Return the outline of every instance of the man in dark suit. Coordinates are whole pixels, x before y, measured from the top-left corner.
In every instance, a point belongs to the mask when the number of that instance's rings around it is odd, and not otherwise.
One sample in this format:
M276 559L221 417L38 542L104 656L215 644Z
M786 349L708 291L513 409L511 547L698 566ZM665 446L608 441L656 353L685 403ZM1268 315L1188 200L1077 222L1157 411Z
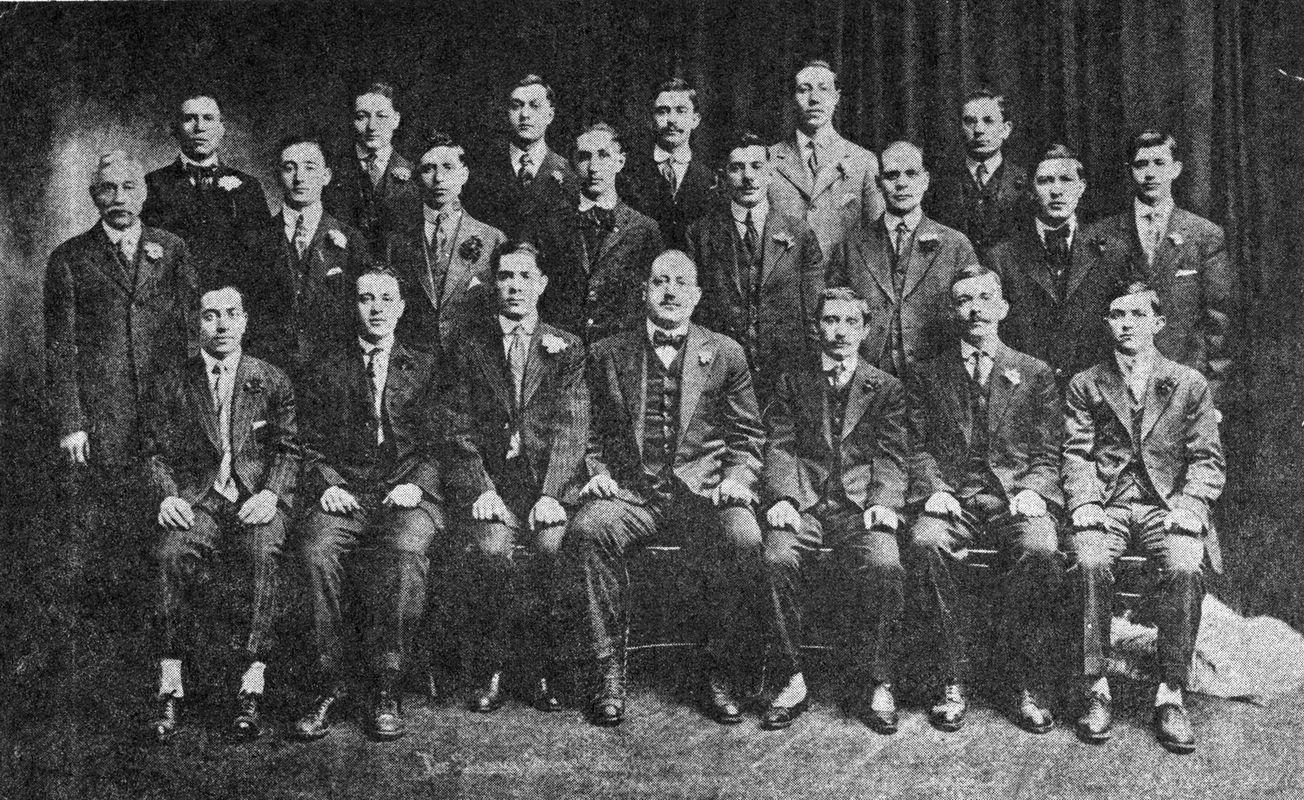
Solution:
M523 223L537 215L561 207L573 206L579 194L579 182L575 171L565 158L550 149L546 140L547 130L555 116L555 93L539 74L527 74L512 87L507 100L508 141L505 150L500 144L476 158L477 168L467 192L467 207L479 219L513 237L517 236Z
M919 585L922 610L937 635L944 689L930 716L934 726L947 731L959 730L967 708L963 685L967 669L966 636L962 629L961 574L969 546L984 545L1000 549L1010 565L1003 586L1001 625L1015 655L1013 670L1018 679L1017 719L1029 732L1042 733L1053 727L1053 717L1041 698L1043 664L1054 645L1054 614L1064 569L1058 550L1056 517L1063 505L1057 470L1062 429L1060 401L1052 370L1045 363L1003 345L997 327L1008 311L998 275L976 264L959 272L952 285L953 317L961 331L960 344L913 369L906 379L911 441L909 505L917 516L911 528L908 563Z
M256 277L257 253L268 209L262 186L255 177L221 162L218 152L226 131L218 102L210 95L196 93L185 98L171 128L181 150L177 160L146 175L147 196L140 216L146 226L165 229L186 241L201 288L208 289L230 284L248 292L251 280Z
M877 179L888 210L873 223L863 223L851 232L832 255L827 270L827 286L849 286L870 303L870 328L860 352L870 363L894 375L903 376L908 368L950 348L956 340L949 289L957 272L979 262L966 236L927 217L919 205L930 182L921 150L910 142L893 142L882 151L883 168Z
M582 190L577 205L560 206L527 221L522 238L536 245L542 252L550 286L539 304L541 318L591 344L624 329L639 319L639 288L653 259L662 252L662 242L657 223L626 205L617 194L616 179L627 159L618 133L606 123L596 123L577 138L574 158Z
M1075 374L1097 363L1112 351L1112 343L1100 320L1108 306L1108 297L1123 276L1091 245L1093 230L1080 224L1075 211L1086 187L1082 164L1071 150L1057 143L1044 152L1035 168L1033 183L1037 206L1035 214L1025 216L1011 237L990 249L985 264L1001 275L1004 294L1012 310L1002 326L1002 339L1011 347L1052 365L1061 391Z
M1146 130L1130 142L1129 165L1134 194L1132 211L1102 220L1092 227L1088 245L1100 254L1100 259L1126 276L1126 280L1147 283L1158 293L1167 322L1157 335L1154 343L1164 357L1199 370L1208 379L1215 403L1220 402L1222 387L1231 367L1231 319L1235 281L1229 267L1222 227L1174 205L1171 186L1182 170L1174 137L1159 130Z
M185 358L198 302L197 282L184 241L168 232L142 225L138 217L146 197L145 174L139 163L120 151L101 156L88 189L101 217L91 229L60 244L50 256L44 284L47 384L52 421L69 468L62 485L74 493L61 504L67 511L63 563L52 575L55 597L70 601L88 590L107 596L132 581L116 581L114 575L136 563L135 526L123 526L123 521L141 518L138 462L145 442L145 408L149 381ZM88 603L101 603L101 598L86 596Z
M772 173L768 150L756 136L744 133L733 145L725 168L731 202L698 221L689 230L687 252L699 266L703 296L696 313L699 324L728 335L743 345L763 402L776 375L807 363L818 349L813 310L824 284L823 261L815 234L806 223L772 208L766 196Z
M823 291L816 307L823 350L817 361L812 355L801 369L784 373L764 413L767 433L763 499L771 503L766 515L766 561L770 570L775 618L774 635L788 680L763 713L762 726L771 729L787 728L806 707L806 690L800 659L802 611L798 590L804 558L822 545L834 546L842 573L854 587L841 619L847 639L854 643L856 664L869 681L867 719L872 728L884 734L895 732L898 722L892 690L891 649L902 610L904 574L896 537L906 493L906 400L900 381L859 359L858 348L865 334L868 304L851 290L839 288Z
M283 207L264 224L263 271L253 285L252 305L259 317L252 348L294 375L326 353L336 351L352 338L354 311L354 282L370 265L370 255L363 234L326 212L320 197L333 178L320 140L303 135L286 137L280 144L278 165Z
M200 354L166 377L153 401L149 463L158 504L159 537L152 552L158 590L155 613L160 660L159 710L150 730L159 741L169 739L177 730L184 688L181 675L183 658L196 652L195 631L203 628L203 616L223 602L202 603L199 592L211 592L208 599L237 597L241 620L243 672L233 729L240 738L256 738L261 734L265 663L277 615L279 562L301 458L296 432L295 401L289 378L273 365L241 352L247 317L239 291L229 287L208 292L201 299L199 330ZM222 589L212 593L210 572L215 564L222 563Z
M394 87L387 83L377 82L368 85L353 97L353 116L354 146L352 157L343 154L332 167L333 180L323 195L325 206L337 219L360 230L366 238L374 259L382 258L388 238L419 221L420 195L414 179L412 163L393 148L393 136L401 122L401 115L396 105Z
M769 199L773 207L785 215L802 219L816 232L822 253L827 257L846 236L861 224L873 221L883 213L883 200L876 182L880 164L875 154L845 139L834 130L833 117L840 99L837 77L826 60L808 61L797 73L794 82L794 99L797 109L797 127L793 138L776 143L772 149L776 175L769 188Z
M425 607L430 544L446 534L444 483L479 475L474 449L462 435L463 427L441 402L445 388L433 356L406 346L394 333L404 307L399 282L391 273L370 271L356 279L356 340L320 363L301 395L306 464L303 491L314 502L301 527L301 556L306 566L312 601L319 676L314 701L295 724L294 735L309 740L328 734L332 712L343 693L344 621L341 614L345 560L356 562L364 612L364 646L370 686L370 733L385 741L405 734L399 679ZM475 486L462 494L473 497L480 492Z
M930 217L967 235L983 264L992 246L1010 237L1030 209L1029 184L1026 169L1004 158L1003 146L1013 130L1005 97L986 88L968 94L961 113L961 128L965 153L963 163L955 163L940 171L925 204Z
M1209 382L1197 371L1161 356L1155 344L1166 322L1157 293L1140 283L1121 288L1110 304L1107 319L1116 349L1110 358L1072 378L1068 392L1063 481L1073 528L1069 550L1073 561L1070 573L1082 610L1082 662L1086 707L1076 726L1080 737L1092 743L1109 738L1112 723L1110 690L1106 674L1113 589L1113 565L1128 547L1138 547L1157 563L1161 577L1157 607L1159 683L1155 699L1154 726L1161 745L1176 753L1193 752L1196 740L1182 699L1199 628L1204 590L1202 564L1207 552L1212 568L1222 569L1217 537L1210 522L1211 508L1225 484L1225 466Z
M688 616L703 619L702 633L707 643L706 702L711 717L725 725L743 719L731 687L738 668L759 658L756 646L745 642L740 630L763 615L765 582L761 532L756 519L754 487L759 469L764 435L744 353L737 342L688 322L700 295L694 263L683 253L671 250L655 259L645 284L645 323L598 343L589 353L588 380L592 406L587 462L589 480L581 493L584 504L571 521L562 550L577 574L575 588L587 599L587 625L599 677L592 712L598 725L619 725L625 714L623 631L627 586L626 558L631 547L658 541L682 541L706 585L703 596L710 607L687 610Z
M404 341L419 349L440 352L461 336L492 307L490 260L506 239L502 232L473 218L462 206L461 195L470 175L463 148L444 133L434 133L418 165L418 184L421 188L423 219L409 227L409 232L392 237L387 249L385 262L404 282L408 305L400 327Z
M532 703L542 711L559 711L552 660L557 643L552 619L560 586L555 565L570 507L575 504L587 441L589 408L582 343L575 336L540 321L536 305L549 280L540 270L538 251L527 243L510 243L496 253L493 263L497 313L489 312L458 339L453 358L460 409L470 417L486 474L480 480L490 488L472 505L467 539L479 543L472 554L478 556L465 572L464 598L470 612L465 634L478 641L482 682L470 707L487 714L503 704L502 671L512 649L509 624L518 619L527 639L516 646L533 666ZM512 559L513 545L528 534L535 548L528 581L519 592Z
M628 164L624 173L631 184L630 205L657 222L664 242L670 247L684 247L686 231L696 221L722 202L717 175L708 162L692 150L691 135L701 122L696 89L681 78L671 78L657 85L653 101L652 115L657 137L651 159L639 158Z

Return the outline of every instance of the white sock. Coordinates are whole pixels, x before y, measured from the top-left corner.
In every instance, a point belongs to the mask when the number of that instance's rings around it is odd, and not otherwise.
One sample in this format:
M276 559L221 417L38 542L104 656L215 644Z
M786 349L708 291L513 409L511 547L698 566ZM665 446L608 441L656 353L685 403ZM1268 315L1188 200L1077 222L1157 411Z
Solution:
M1174 688L1163 682L1158 685L1155 698L1155 707L1167 704L1171 704L1179 706L1183 706L1183 696L1181 687Z
M256 661L251 664L242 677L240 693L245 693L261 695L264 690L264 670L266 665L262 662Z
M1106 699L1111 699L1110 689L1107 677L1103 676L1095 681L1090 688L1090 691L1099 695Z
M183 697L184 693L181 674L181 659L160 659L160 672L159 693L160 697L171 694L177 697Z
M786 708L792 708L806 698L807 691L802 673L798 672L792 675L786 685L773 701L773 705Z

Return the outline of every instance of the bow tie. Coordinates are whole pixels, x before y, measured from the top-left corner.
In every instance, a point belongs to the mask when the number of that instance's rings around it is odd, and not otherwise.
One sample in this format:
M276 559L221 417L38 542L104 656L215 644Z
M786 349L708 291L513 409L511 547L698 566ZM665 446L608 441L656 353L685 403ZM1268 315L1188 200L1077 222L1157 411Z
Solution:
M189 176L195 180L213 179L217 177L218 169L218 165L206 166L202 166L191 164L186 164L186 170Z
M686 340L686 334L673 335L659 329L652 332L652 345L657 348L665 346L671 347L677 350L682 347Z
M581 218L586 226L590 228L609 232L614 228L615 218L615 209L606 209L596 205L581 213Z

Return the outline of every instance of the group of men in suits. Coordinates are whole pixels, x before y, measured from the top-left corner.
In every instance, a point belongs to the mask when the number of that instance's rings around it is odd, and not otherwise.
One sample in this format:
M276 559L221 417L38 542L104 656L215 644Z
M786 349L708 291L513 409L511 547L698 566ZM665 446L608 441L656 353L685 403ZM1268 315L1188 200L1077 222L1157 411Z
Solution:
M401 690L431 593L460 608L460 626L434 632L465 643L478 712L501 708L512 680L525 680L536 708L557 710L559 663L577 650L593 665L592 719L605 726L624 720L629 552L652 541L682 543L709 599L686 615L706 644L701 683L707 713L723 725L743 720L739 689L769 639L779 665L761 719L768 729L788 728L808 705L801 660L803 564L828 545L847 585L844 634L865 684L863 718L881 734L897 730L893 648L912 592L933 636L938 683L931 721L956 731L967 714L968 649L960 571L973 545L997 547L1006 566L1001 630L1012 642L1016 719L1034 733L1054 726L1043 686L1064 586L1081 604L1082 738L1104 741L1112 725L1106 669L1113 561L1131 545L1145 549L1163 567L1156 729L1165 747L1187 753L1195 746L1182 695L1198 625L1204 554L1218 564L1210 511L1224 480L1215 401L1227 372L1231 282L1220 228L1173 205L1171 187L1182 168L1172 136L1148 130L1129 149L1135 209L1086 227L1075 212L1086 186L1082 163L1062 144L1047 149L1027 174L1001 154L1013 127L999 94L975 92L961 110L966 161L933 177L917 144L893 141L877 156L836 134L837 76L827 62L809 61L794 77L797 131L773 147L743 133L714 170L691 145L702 116L694 88L675 78L654 88L652 153L632 153L614 127L598 122L578 134L569 162L547 146L556 96L538 75L525 76L507 94L507 146L474 155L443 133L412 163L393 149L400 116L392 86L371 83L353 97L354 149L337 159L316 136L288 136L276 154L282 209L270 215L257 180L220 162L223 119L213 96L185 97L175 127L179 159L149 174L120 152L101 158L90 185L102 220L52 254L45 284L49 363L61 447L92 500L71 524L87 552L109 518L138 515L135 465L145 453L158 534L151 543L160 677L154 735L172 737L183 705L182 667L203 627L200 595L217 565L238 599L241 673L234 729L243 738L260 735L265 666L294 556L311 613L316 668L312 700L292 729L305 740L326 736L351 683L350 652L362 653L371 733L386 740L405 733ZM524 569L513 558L521 541L536 551ZM346 618L354 586L361 625Z

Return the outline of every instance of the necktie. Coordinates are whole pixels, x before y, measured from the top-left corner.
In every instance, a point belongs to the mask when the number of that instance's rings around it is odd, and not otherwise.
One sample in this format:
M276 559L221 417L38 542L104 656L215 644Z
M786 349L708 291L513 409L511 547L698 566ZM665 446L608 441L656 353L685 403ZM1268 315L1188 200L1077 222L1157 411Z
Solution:
M437 217L435 231L435 238L436 252L442 255L445 251L448 244L447 239L448 235L447 226L449 216L442 212Z
M507 353L509 366L513 375L515 398L518 404L522 396L524 374L527 356L527 343L528 339L524 327L518 323L509 335L510 340Z
M231 430L230 407L227 375L221 364L214 364L211 371L214 376L212 387L214 407L218 412L219 432L222 442L222 458L212 487L229 501L234 502L238 499L238 491L232 476Z
M808 142L808 152L807 165L813 178L818 175L819 167L818 150L814 140Z
M1152 263L1163 233L1160 213L1152 209L1144 215L1146 222L1146 238L1144 243L1148 264Z
M984 370L986 354L980 350L975 350L971 355L969 360L970 362L969 373L972 380L980 386L985 386L987 377Z
M686 334L673 335L659 329L653 331L652 340L653 346L657 348L662 347L671 347L677 350L682 347L686 339Z
M895 227L894 251L899 259L902 254L903 249L910 232L908 227L904 220Z
M672 196L677 192L678 182L678 178L674 166L674 162L672 158L667 158L661 165L661 172L668 185L670 193Z
M383 390L383 382L378 361L380 355L385 351L380 347L375 347L367 352L367 359L366 366L372 392L372 411L373 419L376 429L376 441L377 445L383 444L384 440L382 412Z
M744 222L745 229L743 238L743 242L754 271L759 262L759 236L754 221L752 209L748 209Z
M298 258L302 259L309 243L304 219L304 215L301 212L296 218L292 238L293 245Z
M976 166L974 174L975 180L978 186L982 188L986 186L988 175L988 169L985 162L979 162Z
M203 166L191 164L187 164L186 169L193 185L198 188L211 188L216 182L218 169L216 165L208 166Z
M522 187L527 187L531 184L533 177L530 171L534 165L530 154L527 152L522 154L519 163L519 168L517 174L518 180Z
M380 168L378 155L374 153L369 153L365 159L366 165L366 171L373 188L378 187L384 172Z
M124 261L128 265L133 264L136 250L135 243L130 240L125 234L118 242L118 249Z
M825 374L830 388L837 390L841 383L842 376L846 369L845 364L838 363L825 370Z

